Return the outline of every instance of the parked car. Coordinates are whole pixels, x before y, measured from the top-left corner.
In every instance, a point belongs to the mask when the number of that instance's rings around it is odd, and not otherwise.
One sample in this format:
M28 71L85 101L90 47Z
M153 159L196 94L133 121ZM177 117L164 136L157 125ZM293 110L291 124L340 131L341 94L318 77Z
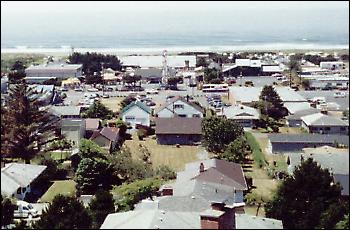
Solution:
M90 88L86 91L93 92L97 92L100 91L96 88Z
M146 93L149 94L158 94L158 90L156 89L146 89Z
M14 211L14 218L26 218L35 217L39 215L38 211L30 204L24 201L18 200L16 204L16 207Z
M344 92L335 92L334 95L335 98L342 98L346 97L346 93Z
M83 90L84 89L80 87L76 87L75 89L74 87L74 91L77 91L82 92Z
M107 98L111 97L107 94L105 94L101 96L103 97L101 98Z
M105 86L104 91L108 92L112 92L113 90L113 88L111 87L106 87Z
M155 102L151 101L147 101L146 104L148 106L154 106L157 104Z

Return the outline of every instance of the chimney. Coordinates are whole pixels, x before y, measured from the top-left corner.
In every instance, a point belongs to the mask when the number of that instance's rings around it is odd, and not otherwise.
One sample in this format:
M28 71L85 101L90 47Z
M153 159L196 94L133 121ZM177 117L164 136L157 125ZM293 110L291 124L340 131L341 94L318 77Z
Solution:
M161 187L159 191L161 196L172 196L173 194L173 187L169 185L165 185Z
M200 173L204 172L204 165L201 161L200 165L199 170Z
M227 205L223 202L212 202L211 207L212 208L205 211L200 214L201 229L235 229L235 211L234 206L231 206Z

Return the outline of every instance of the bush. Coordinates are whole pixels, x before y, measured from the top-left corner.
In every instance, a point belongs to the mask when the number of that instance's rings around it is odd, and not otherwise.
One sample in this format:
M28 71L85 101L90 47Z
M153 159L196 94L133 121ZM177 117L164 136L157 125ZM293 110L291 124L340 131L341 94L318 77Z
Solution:
M138 129L137 133L139 140L143 140L144 136L145 138L147 134L147 130L143 129Z
M172 170L169 166L163 165L162 165L158 167L155 172L155 176L162 179L167 180L176 179L176 172Z

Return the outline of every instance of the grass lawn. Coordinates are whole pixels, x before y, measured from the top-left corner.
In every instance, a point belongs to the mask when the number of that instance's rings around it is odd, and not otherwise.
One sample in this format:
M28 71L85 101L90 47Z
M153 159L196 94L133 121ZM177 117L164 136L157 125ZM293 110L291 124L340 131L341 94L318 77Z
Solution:
M279 132L282 133L287 134L285 133L290 134L300 134L304 133L301 128L297 127L279 127Z
M103 104L114 112L118 112L120 109L120 102L125 98L123 97L111 97L109 98L103 98L101 99L101 103Z
M252 133L248 132L245 132L245 133L247 140L247 141L250 146L252 150L252 154L254 161L254 162L258 167L259 165L264 166L265 164L265 159L264 155L262 151L262 149L259 144L255 138Z
M133 140L126 140L124 145L128 147L130 150L134 159L140 158L139 145L140 144L147 147L147 148L151 154L152 163L154 168L160 165L167 165L173 169L177 171L184 169L186 163L192 162L198 160L197 153L205 149L200 146L181 146L178 148L172 145L161 145L157 144L156 140L150 137L146 138L142 141L138 140L137 136L135 133L133 136Z
M60 194L68 196L74 196L76 191L75 185L77 184L72 180L61 180L59 181L54 181L53 185L49 188L46 192L39 200L39 202L51 202L56 195Z
M62 159L64 160L68 158L69 158L70 154L70 152L68 151L63 151L61 156L61 153L62 152L50 152L51 158L55 160L61 160L61 157L62 157Z

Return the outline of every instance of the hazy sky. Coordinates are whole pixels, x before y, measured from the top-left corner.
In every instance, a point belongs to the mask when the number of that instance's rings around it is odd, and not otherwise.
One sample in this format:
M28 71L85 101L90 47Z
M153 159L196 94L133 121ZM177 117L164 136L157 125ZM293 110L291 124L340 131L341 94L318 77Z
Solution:
M135 39L139 37L142 42L146 36L161 38L173 34L181 38L194 35L223 36L227 34L234 34L237 39L245 39L249 37L275 37L281 35L287 37L294 34L303 37L326 36L343 37L348 37L349 29L349 3L345 1L341 2L330 1L326 2L271 2L231 2L221 1L203 2L175 2L158 2L152 1L146 2L142 1L138 2L60 2L56 1L38 2L11 2L1 1L1 41L16 43L16 41L25 38L34 42L42 40L54 43L56 38L65 41L69 38L78 40L83 38L98 41L93 36L104 36L105 41L110 37L114 39Z

